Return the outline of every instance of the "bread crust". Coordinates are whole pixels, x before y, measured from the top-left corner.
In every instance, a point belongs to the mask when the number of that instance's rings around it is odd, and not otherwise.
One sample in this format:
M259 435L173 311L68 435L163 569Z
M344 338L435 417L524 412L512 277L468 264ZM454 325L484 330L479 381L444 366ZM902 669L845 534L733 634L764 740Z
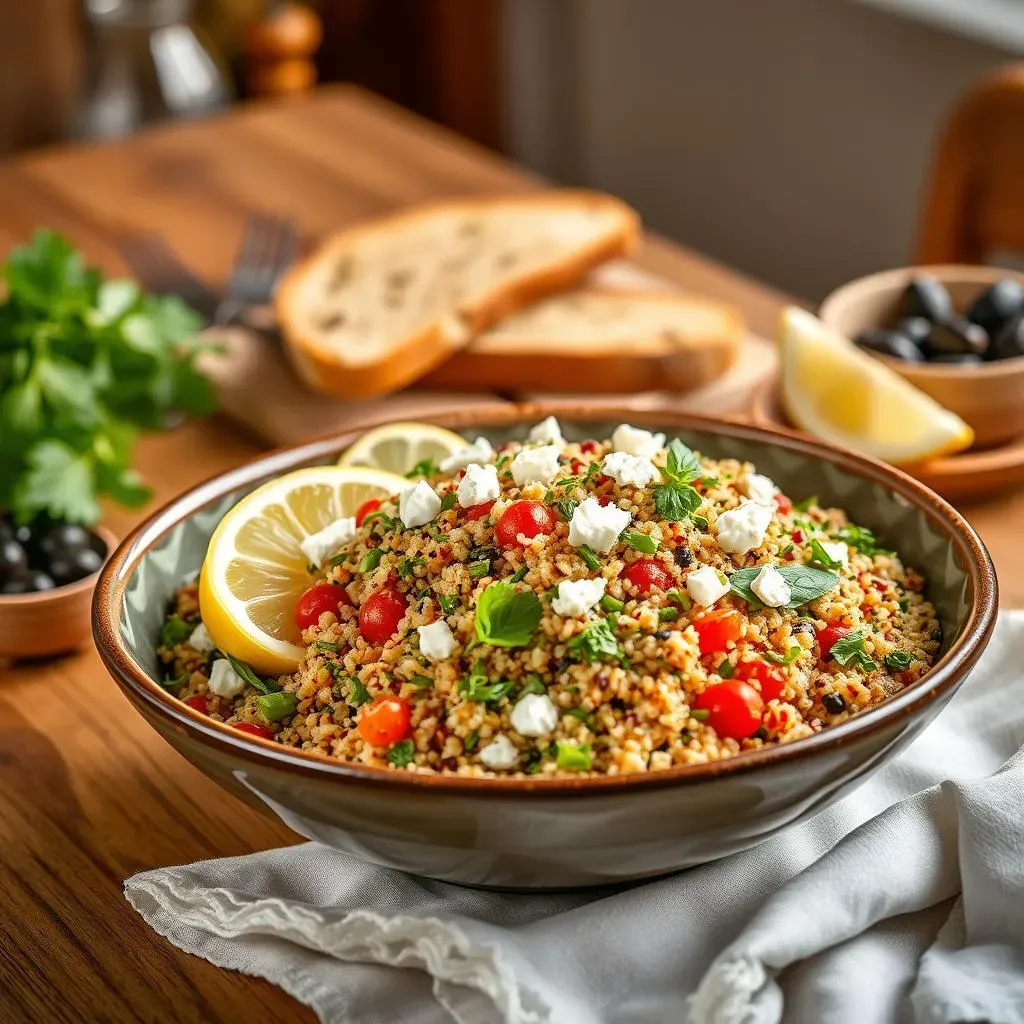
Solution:
M345 397L362 398L389 393L416 380L463 348L475 335L511 313L547 295L567 289L600 264L631 252L640 238L640 218L630 206L611 196L585 190L567 189L500 197L484 197L436 202L406 209L333 234L317 251L291 269L280 283L275 296L275 309L289 359L301 378L314 390ZM299 326L297 310L306 276L323 261L354 245L367 233L401 229L414 219L450 213L453 217L484 213L498 204L533 208L549 206L556 215L558 209L600 205L616 216L614 228L559 262L538 271L514 273L485 292L459 305L448 322L435 323L401 340L377 361L356 363L345 360L341 354L322 345Z

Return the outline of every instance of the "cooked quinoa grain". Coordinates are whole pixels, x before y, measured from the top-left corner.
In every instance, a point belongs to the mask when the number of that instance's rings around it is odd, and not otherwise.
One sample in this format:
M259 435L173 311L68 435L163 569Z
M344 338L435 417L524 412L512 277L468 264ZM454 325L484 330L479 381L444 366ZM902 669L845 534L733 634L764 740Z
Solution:
M836 509L821 508L814 499L795 505L747 462L704 459L681 444L623 426L610 442L561 443L548 425L538 443L506 444L488 458L482 448L467 468L435 476L406 497L404 518L399 495L383 503L309 581L341 586L350 599L301 634L308 651L297 673L254 686L241 665L243 690L233 698L211 690L211 667L221 653L198 651L189 642L200 619L195 585L179 588L158 645L170 692L210 717L328 757L401 770L470 776L634 773L705 762L805 737L872 707L920 678L935 661L942 634L921 576Z

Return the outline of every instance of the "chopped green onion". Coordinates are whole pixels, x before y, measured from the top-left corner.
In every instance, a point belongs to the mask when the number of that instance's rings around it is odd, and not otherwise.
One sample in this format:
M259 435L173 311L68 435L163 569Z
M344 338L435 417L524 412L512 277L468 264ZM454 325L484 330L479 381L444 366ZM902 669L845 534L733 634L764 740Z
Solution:
M734 675L737 667L727 657L719 665L716 671L722 679L731 679Z
M897 670L904 670L910 667L914 660L913 656L904 651L897 650L885 656L884 661L887 667Z
M491 570L491 564L489 559L481 559L481 560L469 563L468 568L469 575L474 579L479 579L489 574Z
M503 468L506 465L511 461L512 457L509 453L503 453L497 457L495 465L497 471L500 472Z
M388 750L387 759L388 763L396 767L406 767L414 761L415 757L415 749L411 739L406 739L395 744Z
M426 559L421 557L412 559L406 558L399 559L397 566L397 572L400 579L410 579L414 574L416 568L426 563Z
M710 715L710 711L705 709L690 710L690 717L700 722L707 721Z
M361 560L358 566L358 571L361 573L371 572L378 567L382 559L383 553L381 548L374 548L367 552Z
M559 742L557 746L557 766L564 770L576 770L583 771L590 770L592 763L592 754L590 745L586 744L578 746L572 744Z
M419 674L415 674L409 680L409 682L418 689L430 687L434 684L431 678Z
M575 718L592 730L594 727L594 720L591 712L584 708L580 707L576 707L568 710L564 713L568 716Z
M438 595L438 601L443 612L447 615L451 614L458 606L458 597L451 595Z
M456 490L450 490L442 497L441 502L440 512L445 512L454 508L457 498Z
M527 566L523 566L513 574L509 581L514 584L523 581L529 570Z
M577 552L589 569L596 570L601 567L601 561L591 548L587 545L582 545L577 548Z
M802 652L802 648L798 645L794 645L790 647L785 655L781 655L773 651L766 651L764 654L765 659L776 664L789 665L799 657Z
M624 609L624 602L606 593L600 600L600 605L603 610L610 613L617 613Z
M627 529L620 535L620 539L630 547L641 552L649 554L654 554L658 550L659 544L658 540L648 535L636 530Z
M546 691L546 687L540 675L536 673L530 673L527 677L526 682L520 691L521 695L532 694L544 694Z
M255 699L261 713L268 723L276 722L295 713L298 701L295 693L281 692L259 695Z
M321 653L337 653L340 649L340 645L336 643L324 641L317 641L315 644L315 649Z
M681 613L681 609L669 607L659 609L658 614L659 621L671 621L677 619Z
M469 734L463 744L465 752L469 753L476 747L479 741L479 732L475 730Z

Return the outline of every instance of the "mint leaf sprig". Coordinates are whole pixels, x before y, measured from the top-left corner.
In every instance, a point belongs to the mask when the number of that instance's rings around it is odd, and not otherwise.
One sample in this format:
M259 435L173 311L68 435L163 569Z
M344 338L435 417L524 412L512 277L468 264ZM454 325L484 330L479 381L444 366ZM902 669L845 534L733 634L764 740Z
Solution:
M653 500L657 514L667 520L676 522L685 520L695 513L702 504L703 498L691 482L701 477L703 471L698 456L677 438L668 446L667 463L661 472L664 483L653 489Z

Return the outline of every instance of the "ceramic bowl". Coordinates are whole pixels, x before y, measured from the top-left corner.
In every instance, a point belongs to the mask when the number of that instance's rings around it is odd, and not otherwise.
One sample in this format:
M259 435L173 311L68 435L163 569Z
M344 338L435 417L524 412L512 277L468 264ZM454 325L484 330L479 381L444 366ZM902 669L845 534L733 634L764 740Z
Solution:
M76 582L47 591L15 596L0 595L0 657L14 660L44 657L68 652L87 645L91 635L91 612L93 593L100 572L96 572ZM93 527L92 532L102 543L106 559L118 545L116 537L103 527Z
M973 428L976 447L992 447L1024 435L1024 356L971 366L908 362L875 353L871 353L941 404L958 415ZM1024 284L1024 274L1003 268L965 265L946 265L895 269L859 278L830 293L822 303L819 313L821 319L847 337L853 339L865 328L888 326L892 323L898 299L911 278L922 273L931 274L947 287L956 310L962 313L976 296L1000 279L1006 277L1016 278Z
M623 420L667 432L712 457L750 459L797 500L816 493L899 548L908 563L925 571L945 633L942 657L925 679L871 711L810 738L715 763L680 767L643 775L557 779L480 779L410 774L340 762L240 734L176 701L158 685L155 640L174 588L201 565L207 542L224 511L251 489L269 478L308 464L333 462L359 430L277 452L201 485L160 510L126 539L103 571L93 607L95 637L101 658L136 710L189 761L245 801L277 816L299 833L370 861L435 878L471 885L517 889L563 888L619 883L663 874L742 850L830 804L899 752L935 716L966 677L987 644L996 618L997 588L990 558L972 528L950 505L906 475L878 462L782 431L691 417L668 411L611 409L555 403L464 411L432 421L493 442L525 437L527 426L553 413L570 439L607 436Z

